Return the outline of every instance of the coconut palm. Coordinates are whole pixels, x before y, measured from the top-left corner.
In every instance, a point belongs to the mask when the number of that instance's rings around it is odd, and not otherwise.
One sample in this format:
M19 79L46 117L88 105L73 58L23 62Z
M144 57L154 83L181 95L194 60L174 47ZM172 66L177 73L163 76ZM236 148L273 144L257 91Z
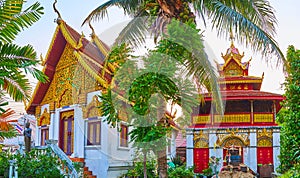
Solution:
M253 51L260 51L267 61L269 60L268 56L271 54L276 56L279 62L285 60L284 56L274 39L276 32L275 28L277 21L274 12L274 10L267 0L248 0L244 1L234 0L109 0L93 10L84 21L85 24L92 20L98 20L106 17L108 8L115 6L122 8L125 14L135 18L133 19L121 33L119 39L127 41L132 44L141 44L144 40L145 35L149 29L146 22L136 17L144 17L157 16L155 22L151 24L152 29L156 34L162 32L166 24L170 22L170 19L174 18L183 22L188 21L194 21L195 15L199 15L205 24L209 20L212 24L212 28L216 30L218 35L228 37L230 32L234 32L236 39L240 42L252 47Z
M1 93L5 91L16 101L28 101L30 96L31 91L31 87L28 79L25 74L30 73L35 78L43 82L47 81L46 80L46 76L42 74L42 72L37 69L37 65L39 64L39 60L36 59L36 54L32 46L28 45L22 47L12 43L18 34L24 29L29 27L39 20L43 12L43 7L37 2L32 5L24 10L23 9L24 0L5 0L1 1L0 8L0 75L0 85Z
M196 25L195 15L199 15L205 24L208 19L211 23L213 28L217 31L218 35L227 37L232 32L234 32L236 39L240 42L252 47L253 51L259 51L267 58L271 54L277 56L278 61L285 61L284 56L278 47L276 42L273 37L275 32L276 19L272 8L268 1L264 0L249 1L227 0L131 0L110 0L101 5L91 12L89 16L85 19L84 23L89 23L90 21L102 19L107 15L107 8L114 6L121 7L126 15L134 17L121 32L115 43L126 42L134 47L145 43L145 38L149 33L153 35L155 42L159 41L157 44L156 52L162 53L172 57L185 67L188 73L194 77L199 85L204 85L210 91L217 91L216 74L208 60L204 50L201 34L199 35ZM158 156L160 177L167 177L166 170L166 160L165 155ZM221 102L219 92L212 92L219 103Z

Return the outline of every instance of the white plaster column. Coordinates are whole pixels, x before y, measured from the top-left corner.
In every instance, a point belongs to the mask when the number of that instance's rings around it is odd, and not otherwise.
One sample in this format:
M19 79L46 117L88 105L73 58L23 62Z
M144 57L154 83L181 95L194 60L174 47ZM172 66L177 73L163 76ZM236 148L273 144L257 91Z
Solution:
M280 128L276 128L278 129L274 129L273 132L273 160L274 168L274 172L278 172L276 170L280 164L280 161L278 155L279 157L280 151Z
M40 142L41 133L39 132L41 132L39 127L37 123L36 125L35 136L35 146L40 146L41 140ZM24 141L21 142L24 144Z
M209 132L209 157L214 156L216 156L216 150L218 150L213 148L215 148L215 144L217 140L217 138L216 131L214 130L210 131Z
M53 138L54 140L58 140L59 142L59 134L60 120L60 116L59 118L60 114L60 110L56 109L58 110L55 110L54 116L54 120L53 124L54 122L53 127L54 125L53 130Z
M54 138L54 134L55 120L55 111L50 111L50 118L49 133L49 140L53 140Z
M253 171L257 172L257 138L256 129L250 129L250 137L249 135L250 143L249 156L248 159L249 157L248 161L249 159L248 165Z
M186 129L186 161L187 167L192 167L194 165L193 154L194 145L193 138L193 129L188 129L190 128Z
M74 143L74 157L83 158L84 158L84 149L85 143L84 145L85 130L85 126L83 116L82 108L78 104L74 106Z

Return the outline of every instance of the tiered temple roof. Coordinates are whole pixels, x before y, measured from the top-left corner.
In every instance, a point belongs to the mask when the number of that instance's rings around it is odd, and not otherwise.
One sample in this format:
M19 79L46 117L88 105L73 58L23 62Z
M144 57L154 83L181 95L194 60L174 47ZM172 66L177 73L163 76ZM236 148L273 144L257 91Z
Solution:
M42 101L54 77L57 65L64 50L67 44L71 46L73 50L73 54L79 64L84 68L86 72L90 74L102 87L107 88L112 79L112 74L116 67L110 64L105 68L105 58L110 48L98 38L93 31L92 37L92 41L87 40L84 35L77 32L72 28L64 21L58 18L57 23L58 24L52 39L49 49L45 58L42 65L44 66L43 71L48 77L48 82L44 83L38 82L36 87L32 98L30 102L26 108L27 113L34 114L36 106L38 106Z

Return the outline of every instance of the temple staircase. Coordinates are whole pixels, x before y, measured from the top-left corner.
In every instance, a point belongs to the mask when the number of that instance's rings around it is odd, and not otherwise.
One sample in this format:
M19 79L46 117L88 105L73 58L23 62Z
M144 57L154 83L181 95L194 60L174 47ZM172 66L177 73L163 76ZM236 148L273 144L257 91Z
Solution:
M93 175L93 172L89 170L89 169L86 165L84 158L69 158L73 161L71 162L81 163L79 164L83 165L83 170L82 168L83 172L83 177L86 178L97 178L97 176Z

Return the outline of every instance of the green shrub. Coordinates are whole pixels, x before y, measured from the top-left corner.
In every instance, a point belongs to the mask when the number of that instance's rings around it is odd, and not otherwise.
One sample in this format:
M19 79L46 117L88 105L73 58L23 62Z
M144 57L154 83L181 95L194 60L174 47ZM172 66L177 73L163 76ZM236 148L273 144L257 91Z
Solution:
M140 178L144 177L143 168L143 162L138 161L133 163L133 167L129 169L127 173L124 174L120 177L136 178ZM157 172L156 169L156 161L154 160L149 160L151 161L147 161L146 165L147 169L147 178L158 178Z
M184 164L185 165L177 166L174 168L169 168L168 171L168 177L171 178L193 178L194 176L193 168L186 168L186 165Z

